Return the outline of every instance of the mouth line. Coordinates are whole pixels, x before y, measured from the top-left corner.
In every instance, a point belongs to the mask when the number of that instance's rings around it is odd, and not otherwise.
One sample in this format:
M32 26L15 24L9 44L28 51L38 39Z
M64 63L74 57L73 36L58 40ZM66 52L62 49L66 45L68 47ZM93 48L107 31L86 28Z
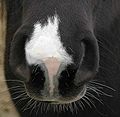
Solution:
M59 101L58 105L59 104L69 104L77 101L81 99L82 99L82 96L83 98L86 93L87 89L86 85L84 85L82 90L81 91L78 95L77 97L72 97L74 98L69 101Z
M78 95L77 97L73 97L73 98L69 100L68 98L66 99L62 97L60 97L60 96L55 99L44 99L40 97L35 96L31 96L27 90L25 85L25 88L26 92L28 97L36 101L38 101L42 103L46 103L52 105L62 105L69 104L75 102L79 100L83 97L84 97L84 96L86 93L87 88L86 87L88 86L84 85L82 90L81 91ZM67 101L67 99L68 99L68 100Z

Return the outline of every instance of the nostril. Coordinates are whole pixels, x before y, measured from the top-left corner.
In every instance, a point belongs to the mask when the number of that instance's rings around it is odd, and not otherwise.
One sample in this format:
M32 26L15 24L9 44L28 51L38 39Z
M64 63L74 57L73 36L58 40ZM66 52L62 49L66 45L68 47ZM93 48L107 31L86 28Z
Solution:
M94 70L92 71L96 70L97 71L99 64L99 54L98 45L96 39L91 39L87 38L82 41L85 48L85 54L82 62L82 66L80 67L84 67L90 70L90 71Z
M91 38L91 36L87 38L85 38L82 40L82 44L84 48L84 56L80 66L76 74L76 77L74 81L75 84L81 84L82 82L84 83L89 81L89 80L94 78L98 70L99 66L99 49L97 41L97 40L93 35Z
M32 66L30 67L31 75L30 79L28 83L30 86L31 87L35 89L42 90L44 87L45 77L44 72L39 65L34 65L36 66Z
M58 86L59 90L59 92L62 96L65 95L63 96L68 96L72 94L70 93L75 91L73 91L74 87L74 81L73 83L75 76L75 75L77 71L78 67L74 65L69 65L65 68L66 69L62 71L59 78L59 88Z

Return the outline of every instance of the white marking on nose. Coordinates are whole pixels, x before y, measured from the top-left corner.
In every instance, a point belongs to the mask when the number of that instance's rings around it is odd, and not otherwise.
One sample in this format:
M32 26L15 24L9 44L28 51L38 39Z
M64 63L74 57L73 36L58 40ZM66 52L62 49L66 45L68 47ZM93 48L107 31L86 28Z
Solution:
M65 47L63 47L63 42L62 44L60 37L61 39L59 32L59 24L60 18L59 20L58 15L55 15L55 16L51 18L49 17L46 24L43 25L39 22L37 22L34 26L34 30L30 38L30 41L27 41L25 45L25 49L26 59L29 65L36 64L41 64L41 62L45 64L47 68L49 76L49 83L50 91L49 89L51 96L52 94L55 86L54 85L54 80L53 78L56 74L60 65L60 63L64 63L65 65L73 63L72 62L72 58L66 51ZM52 58L53 59L48 59L48 58Z
M53 83L54 79L55 74L56 75L60 65L60 62L56 59L58 58L50 57L52 58L48 58L48 59L44 61L46 67L48 71L49 79L49 89L50 95L52 95L54 91L54 87L55 89L54 85L54 81Z
M62 42L61 41L59 31L58 33L59 27L58 29L59 25L59 21L60 21L58 17L58 15L53 16L55 17L49 18L48 17L47 23L42 26L38 21L34 26L34 30L30 39L30 41L27 41L25 45L26 61L27 59L28 64L40 64L41 62L41 61L45 60L50 57L54 57L58 60L63 63L68 64L72 63L72 59L70 55L68 55L68 54L63 46Z

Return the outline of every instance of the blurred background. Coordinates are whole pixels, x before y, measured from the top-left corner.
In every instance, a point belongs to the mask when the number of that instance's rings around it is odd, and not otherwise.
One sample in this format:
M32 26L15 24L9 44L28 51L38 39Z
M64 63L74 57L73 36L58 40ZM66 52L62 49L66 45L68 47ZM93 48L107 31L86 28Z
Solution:
M9 93L7 90L8 90L5 82L4 72L3 68L4 68L3 62L4 64L4 56L5 40L6 20L5 3L5 0L0 0L0 117L19 117L11 101Z

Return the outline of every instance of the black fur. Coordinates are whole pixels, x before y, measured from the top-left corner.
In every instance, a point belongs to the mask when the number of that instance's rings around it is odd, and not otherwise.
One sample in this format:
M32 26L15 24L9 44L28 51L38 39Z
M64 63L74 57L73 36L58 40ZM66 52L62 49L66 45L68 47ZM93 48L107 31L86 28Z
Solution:
M48 16L53 16L56 11L60 17L61 21L60 27L61 39L69 54L73 55L75 63L72 67L76 68L81 58L82 57L77 55L80 53L82 48L79 44L83 40L86 45L87 50L86 54L87 56L82 66L81 70L91 71L93 76L96 72L98 65L98 58L99 60L99 69L97 74L94 78L104 83L105 85L113 87L117 91L113 91L108 88L103 87L103 91L114 96L112 98L104 95L100 97L103 99L104 106L97 100L93 99L97 108L89 108L87 104L85 104L85 109L83 112L80 108L77 114L72 114L68 111L59 113L55 113L51 111L45 114L39 112L38 116L47 117L63 117L65 116L74 117L119 117L120 115L120 57L120 12L119 14L120 8L120 0L6 0L7 8L7 29L6 40L5 63L5 74L7 80L12 79L20 79L20 76L16 77L16 74L12 73L16 70L17 65L22 65L21 73L17 74L22 74L24 79L29 73L28 67L25 62L24 51L24 46L26 35L28 39L33 29L33 25L36 21L40 20L43 25L46 21ZM30 108L24 112L21 110L23 106L27 101L27 100L16 104L17 109L21 115L21 117L35 117L36 114L34 110L30 115ZM60 78L61 85L59 87L61 90L61 95L65 89L64 82L70 82ZM75 38L72 42L73 48L76 54L72 54L72 51L67 48L71 46L67 38L71 39ZM19 83L13 82L7 82L9 88L10 87L19 85ZM84 73L83 79L80 82L84 81L85 82L90 79L86 78ZM12 96L14 103L18 101L13 99L16 96ZM11 42L14 42L14 44L11 48ZM14 90L10 90L11 94L15 91ZM98 42L99 49L98 51L97 43ZM11 69L10 65L11 63L13 67ZM90 41L98 39L96 41ZM12 60L10 57L11 54ZM65 73L62 75L65 76ZM14 41L14 39L18 39ZM23 41L20 40L23 39ZM69 71L69 65L68 68Z

